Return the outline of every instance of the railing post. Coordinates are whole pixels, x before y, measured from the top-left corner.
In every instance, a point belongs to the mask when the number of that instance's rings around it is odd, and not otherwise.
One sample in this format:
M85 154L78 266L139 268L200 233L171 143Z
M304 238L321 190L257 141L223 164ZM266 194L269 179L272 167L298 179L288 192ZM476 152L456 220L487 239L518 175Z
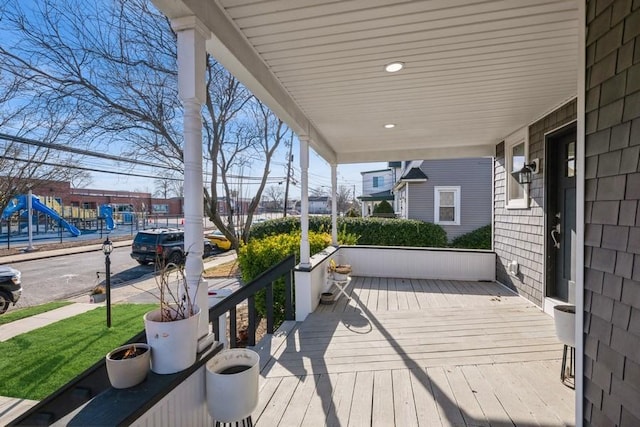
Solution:
M256 342L255 338L256 330L256 320L255 299L253 295L247 298L248 304L248 341L247 346L255 346Z
M292 297L292 273L290 270L285 276L285 320L294 320L294 315Z
M237 313L236 306L232 307L229 312L230 314L229 331L229 348L237 348Z
M267 322L267 334L273 334L274 330L274 312L273 305L274 301L273 290L273 282L266 286L266 300Z

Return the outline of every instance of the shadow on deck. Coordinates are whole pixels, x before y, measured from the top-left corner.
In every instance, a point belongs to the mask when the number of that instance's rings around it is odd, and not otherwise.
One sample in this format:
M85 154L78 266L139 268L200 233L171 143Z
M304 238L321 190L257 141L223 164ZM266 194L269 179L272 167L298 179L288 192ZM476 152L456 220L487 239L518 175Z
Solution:
M352 299L342 297L332 305L321 306L302 323L295 324L279 346L273 345L272 357L264 362L261 381L260 403L253 417L258 426L326 425L339 426L365 425L484 426L543 426L574 425L574 392L562 384L559 377L562 346L556 338L552 319L535 306L497 283L354 277L347 290Z

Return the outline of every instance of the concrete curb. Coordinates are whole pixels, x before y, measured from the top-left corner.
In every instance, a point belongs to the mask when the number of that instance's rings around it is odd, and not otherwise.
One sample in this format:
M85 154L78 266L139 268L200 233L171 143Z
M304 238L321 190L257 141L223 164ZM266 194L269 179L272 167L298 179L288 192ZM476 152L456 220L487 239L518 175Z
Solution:
M18 263L33 260L42 259L73 254L96 251L102 251L102 244L91 244L93 245L88 245L65 248L59 249L36 251L4 256L0 258L1 264L7 264ZM113 246L117 248L122 247L130 246L133 240L113 242Z

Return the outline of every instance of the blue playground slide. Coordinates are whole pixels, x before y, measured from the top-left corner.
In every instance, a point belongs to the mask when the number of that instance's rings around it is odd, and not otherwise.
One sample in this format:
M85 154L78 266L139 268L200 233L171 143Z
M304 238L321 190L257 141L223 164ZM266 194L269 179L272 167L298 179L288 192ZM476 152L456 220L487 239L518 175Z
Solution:
M57 212L40 202L40 201L36 196L32 196L32 209L40 212L50 217L67 230L74 236L78 237L81 233L77 228L69 223L59 216ZM29 196L23 194L15 197L2 213L2 218L7 219L17 211L27 209L27 197Z
M104 218L105 220L105 224L108 231L112 230L115 228L115 224L113 218L113 209L110 205L106 204L104 204L99 206L99 216Z

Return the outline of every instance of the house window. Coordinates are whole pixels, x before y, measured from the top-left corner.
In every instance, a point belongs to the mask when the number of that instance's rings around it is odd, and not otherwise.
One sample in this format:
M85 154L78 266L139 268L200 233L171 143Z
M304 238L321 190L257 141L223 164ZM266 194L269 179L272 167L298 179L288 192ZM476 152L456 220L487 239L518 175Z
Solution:
M525 184L519 184L517 177L517 172L521 170L525 164L528 147L528 129L526 126L505 139L506 177L506 207L509 209L528 208L528 186Z
M444 225L460 225L460 186L454 187L434 187L434 223Z
M382 187L384 184L384 177L382 176L378 177L373 177L373 186L374 188L378 187Z

